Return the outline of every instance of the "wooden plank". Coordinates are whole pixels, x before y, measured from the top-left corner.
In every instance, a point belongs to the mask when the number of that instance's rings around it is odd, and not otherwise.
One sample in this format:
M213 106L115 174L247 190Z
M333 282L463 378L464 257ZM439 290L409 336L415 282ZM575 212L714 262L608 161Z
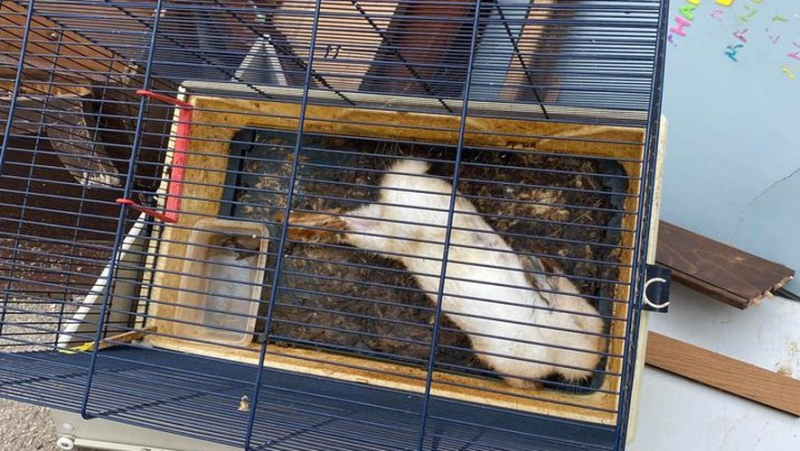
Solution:
M97 350L104 350L122 344L128 344L134 341L142 340L148 333L152 333L158 330L154 327L147 327L140 329L131 330L120 333L101 339ZM62 353L71 354L78 352L91 352L94 348L94 341L89 341L80 345L61 350Z
M109 50L93 44L78 33L62 29L59 25L48 19L35 14L31 21L28 44L26 49L25 70L36 69L46 72L57 71L63 74L69 74L75 84L79 79L88 79L102 82L121 81L131 69L123 59ZM0 53L16 62L20 53L28 6L10 1L0 2ZM75 6L64 8L66 12L74 12Z
M19 94L62 96L74 96L83 97L91 94L91 89L87 86L74 86L76 77L66 77L62 74L33 68L23 68L22 82L19 88ZM14 90L14 81L17 72L16 67L17 61L0 54L0 92L5 97Z
M33 148L37 143L36 138L26 139L13 137L9 142L0 180L0 219L0 237L7 238L23 235L29 238L38 237L72 241L95 240L108 240L112 238L118 221L119 207L114 201L124 193L121 187L87 190L85 186L79 184L45 140L41 140L40 151ZM127 218L132 221L136 219L138 212L133 211Z
M792 279L795 274L794 270L707 238L669 223L661 221L658 238L657 263L672 270L674 280L713 298L741 309L747 308L752 302L757 302Z
M369 1L354 2L323 2L317 28L313 83L324 83L332 89L350 91L356 90L372 64L384 38L376 29L386 31L397 6L397 2ZM283 2L273 6L276 10L266 25L272 41L281 57L284 73L291 85L302 85L309 51L314 8L314 3ZM350 42L342 42L342 32L344 28L354 39Z
M404 2L397 6L392 19L381 38L381 44L361 86L362 91L447 96L456 96L460 93L466 74L467 53L458 50L469 45L472 28L472 4L457 0L442 0L438 2ZM481 14L485 15L487 11L483 10Z
M695 346L654 332L650 332L647 347L646 364L667 371L761 404L800 417L800 380L769 371Z
M13 118L8 117L11 101L10 97L0 97L0 123L12 120L11 132L16 135L44 135L66 169L72 174L76 181L84 185L108 187L119 186L121 181L119 172L102 145L93 135L89 115L87 115L83 97L71 95L61 96L19 96L16 100L16 107Z
M566 6L562 0L539 0L530 4L519 38L516 44L519 53L514 55L509 64L506 81L509 91L503 93L503 99L550 104L557 101L561 82L558 69L559 60L551 56L562 50L563 43L568 41L564 38L569 31L563 24L574 16L574 9L568 7L559 10L558 6ZM542 112L549 109L542 105Z

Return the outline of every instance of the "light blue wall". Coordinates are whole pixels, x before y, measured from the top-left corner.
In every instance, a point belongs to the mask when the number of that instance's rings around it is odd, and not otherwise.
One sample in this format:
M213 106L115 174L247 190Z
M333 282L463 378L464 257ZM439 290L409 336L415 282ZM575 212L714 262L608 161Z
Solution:
M800 61L789 55L800 51L800 0L735 0L730 7L721 6L713 0L702 0L694 11L691 25L683 28L684 37L674 33L668 46L664 110L669 122L662 214L665 220L800 270ZM672 0L670 20L674 29L679 8L689 4L686 0ZM726 54L726 46L738 45L735 63ZM800 283L794 282L789 288L800 293ZM743 43L733 33L745 30Z

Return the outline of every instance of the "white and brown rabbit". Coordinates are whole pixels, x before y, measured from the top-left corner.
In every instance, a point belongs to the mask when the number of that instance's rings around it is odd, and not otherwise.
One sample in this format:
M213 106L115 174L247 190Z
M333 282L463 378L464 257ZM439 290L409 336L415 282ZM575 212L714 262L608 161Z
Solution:
M605 350L604 324L597 311L579 292L575 285L557 269L549 265L549 275L531 275L532 268L542 272L545 265L533 257L521 257L489 226L467 199L457 195L455 206L442 305L442 311L469 336L478 358L498 372L512 386L523 388L539 386L538 382L555 373L572 383L590 378ZM418 160L403 160L394 164L382 178L378 202L366 205L337 218L328 216L326 226L343 229L337 240L399 261L408 269L433 302L437 300L452 184L427 175L429 164Z

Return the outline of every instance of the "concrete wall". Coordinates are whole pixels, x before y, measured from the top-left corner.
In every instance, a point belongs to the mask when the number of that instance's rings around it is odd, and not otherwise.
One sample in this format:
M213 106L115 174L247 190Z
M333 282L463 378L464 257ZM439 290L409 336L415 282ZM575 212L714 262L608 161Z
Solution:
M671 0L670 37L668 45L664 111L670 122L666 160L662 217L677 224L800 270L800 52L800 24L800 2L780 0L735 0L727 8L712 0L704 0L691 12L688 0ZM800 292L800 281L789 286L793 292ZM678 17L691 24L680 29ZM679 8L695 19L688 21Z

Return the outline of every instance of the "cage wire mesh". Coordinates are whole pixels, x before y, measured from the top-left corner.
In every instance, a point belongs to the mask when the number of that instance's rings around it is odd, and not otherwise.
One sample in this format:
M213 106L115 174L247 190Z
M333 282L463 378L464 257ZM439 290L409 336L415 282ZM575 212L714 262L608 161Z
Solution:
M4 131L0 156L0 283L0 396L250 449L600 450L625 448L646 248L654 194L666 2L661 0L414 0L0 1L0 82Z

